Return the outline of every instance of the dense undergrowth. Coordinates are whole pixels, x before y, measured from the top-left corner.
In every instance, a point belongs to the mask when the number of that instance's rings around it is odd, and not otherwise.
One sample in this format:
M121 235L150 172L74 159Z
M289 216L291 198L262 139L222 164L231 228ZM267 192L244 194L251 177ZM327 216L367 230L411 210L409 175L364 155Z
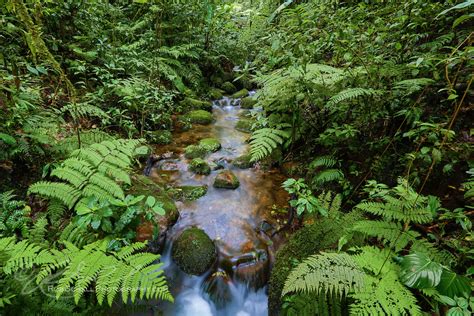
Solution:
M114 311L141 308L148 299L172 300L155 255L142 251L147 245L136 242L138 224L177 212L168 194L148 195L136 194L137 178L132 169L150 153L147 144L170 143L171 131L190 124L191 110L210 111L208 100L246 88L258 88L255 98L248 100L252 119L248 121L252 160L284 168L291 176L283 185L291 196L288 207L294 233L277 256L269 285L269 313L288 315L398 315L402 314L469 315L474 311L472 292L472 221L474 193L472 79L473 68L472 1L272 1L111 1L50 1L0 0L0 193L1 310L6 314L107 313L111 305ZM158 238L160 227L154 224L153 239Z

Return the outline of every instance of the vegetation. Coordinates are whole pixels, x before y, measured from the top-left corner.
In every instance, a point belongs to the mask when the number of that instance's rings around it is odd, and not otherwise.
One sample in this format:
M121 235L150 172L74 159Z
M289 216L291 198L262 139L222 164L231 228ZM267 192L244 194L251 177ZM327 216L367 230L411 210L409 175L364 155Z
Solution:
M242 116L234 125L237 130L249 133L249 152L233 160L233 167L263 169L282 167L289 178L281 184L289 194L288 219L275 233L287 240L278 253L269 281L269 314L274 315L470 315L474 312L472 230L474 179L472 111L473 89L473 0L407 1L264 0L260 1L207 0L73 1L0 0L0 313L9 315L116 314L159 300L173 301L154 247L179 216L174 200L192 201L206 194L207 186L171 187L137 174L153 147L172 143L174 134L191 128L206 129L214 121L212 100L227 96L241 99ZM184 252L173 246L173 255L186 272L201 275L216 262L217 248L203 230L190 227L182 233ZM205 158L222 148L218 138L196 139L185 144L184 157L189 160L189 170L206 177L212 170ZM212 184L218 188L237 189L240 180L230 170L222 170ZM149 243L139 237L145 223L150 224ZM202 253L191 243L196 236Z

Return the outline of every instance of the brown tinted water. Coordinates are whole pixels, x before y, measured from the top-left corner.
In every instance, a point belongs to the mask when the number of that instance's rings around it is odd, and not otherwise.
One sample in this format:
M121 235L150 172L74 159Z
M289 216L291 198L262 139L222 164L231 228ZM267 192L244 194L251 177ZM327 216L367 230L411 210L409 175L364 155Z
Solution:
M278 226L272 214L272 208L286 206L288 197L281 184L285 177L276 170L261 170L258 166L250 169L240 169L232 166L231 161L237 157L248 152L249 146L247 142L250 134L235 130L236 121L246 113L239 106L231 105L239 102L226 98L214 103L213 115L216 121L209 126L195 125L191 130L175 133L172 144L157 148L157 154L174 153L172 158L159 161L151 174L152 178L165 178L172 185L208 185L208 193L196 201L178 202L180 216L178 221L168 233L168 243L163 257L172 291L177 300L173 306L165 306L165 315L266 315L266 300L265 289L257 289L265 284L251 284L255 278L262 279L251 274L262 273L256 261L244 259L256 253L267 253L266 272L268 274L276 243L258 229L264 221L274 227ZM229 284L233 298L223 306L217 308L201 286L206 277L197 277L189 276L179 271L170 258L169 251L174 238L184 229L191 226L196 226L204 230L215 243L219 252L219 264L218 269L230 268L236 273ZM214 188L212 184L218 171L214 171L208 176L196 175L187 170L190 161L184 157L184 147L193 144L197 144L199 140L208 137L218 138L223 148L205 158L208 162L219 161L236 175L241 185L235 190ZM239 279L235 280L235 275L240 275Z

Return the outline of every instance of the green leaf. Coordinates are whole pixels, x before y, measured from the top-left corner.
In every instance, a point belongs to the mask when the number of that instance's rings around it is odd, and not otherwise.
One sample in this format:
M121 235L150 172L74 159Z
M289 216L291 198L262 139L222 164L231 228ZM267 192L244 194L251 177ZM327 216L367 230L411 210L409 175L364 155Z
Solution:
M146 204L150 207L153 207L155 205L156 201L156 199L152 196L148 196L146 200Z
M26 66L29 72L30 72L36 75L39 75L39 73L37 69L27 64L27 66Z
M433 261L426 255L419 253L413 253L402 258L401 263L400 279L406 286L414 288L429 288L434 287L440 283L442 272L443 274L443 269L441 265Z
M9 145L15 145L17 143L15 138L9 135L4 133L0 133L0 140Z
M92 210L88 207L83 204L79 204L76 209L77 216L78 215L84 215L92 212Z
M471 290L469 279L463 276L458 275L455 273L447 270L443 270L441 277L440 283L435 287L441 295L444 295L452 298L457 296L458 297L469 297Z

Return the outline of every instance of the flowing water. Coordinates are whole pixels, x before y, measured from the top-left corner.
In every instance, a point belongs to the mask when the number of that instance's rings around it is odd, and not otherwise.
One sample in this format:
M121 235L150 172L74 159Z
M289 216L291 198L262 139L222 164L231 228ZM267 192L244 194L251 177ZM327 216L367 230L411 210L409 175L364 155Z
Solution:
M280 188L283 177L277 170L261 170L257 167L246 169L239 169L232 166L231 160L249 151L248 134L235 129L236 122L249 111L240 108L238 101L226 97L213 103L213 115L216 121L209 126L196 125L190 130L176 133L172 144L160 147L158 153L162 155L167 152L174 153L169 159L160 160L152 171L151 178L163 178L173 185L208 185L208 193L194 202L178 202L180 216L178 221L168 232L167 242L162 256L168 281L175 300L174 304L165 303L158 307L168 315L267 315L267 305L266 284L274 253L279 241L273 240L258 227L277 227L272 211L275 206L284 206L287 201L287 194ZM198 277L185 274L173 263L170 253L173 241L183 229L194 225L204 230L215 243L218 249L219 257L217 265L204 275ZM206 158L208 162L215 161L234 172L240 182L240 187L234 190L218 189L212 186L217 170L206 176L193 174L187 170L189 161L183 153L185 147L207 137L215 137L221 142L222 148ZM221 301L212 300L203 285L211 278L218 278L218 287L211 291L212 295L225 298Z

